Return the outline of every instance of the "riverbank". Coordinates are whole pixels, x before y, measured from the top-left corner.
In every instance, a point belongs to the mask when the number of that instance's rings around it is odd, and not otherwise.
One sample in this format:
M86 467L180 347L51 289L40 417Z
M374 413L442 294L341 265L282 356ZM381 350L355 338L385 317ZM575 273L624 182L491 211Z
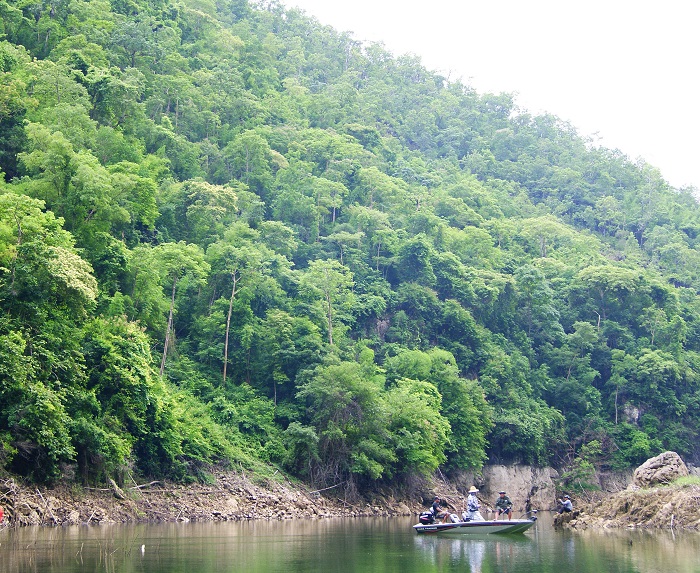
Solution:
M481 490L482 511L488 511L503 487L508 487L517 516L528 508L551 509L554 505L556 472L550 468L536 468L517 464L508 466L485 466L477 476L472 472L455 473L448 481L441 475L431 480L416 476L400 489L386 486L361 495L345 496L344 484L315 491L300 482L293 482L277 471L264 477L251 472L211 471L206 484L194 483L185 485L160 481L127 484L120 487L114 482L100 488L86 488L76 484L46 488L24 483L18 478L0 478L0 506L5 509L5 525L65 525L138 522L231 521L254 519L297 519L343 517L414 516L428 509L436 493L449 504L447 509L460 515L465 508L467 492L475 483Z
M668 485L636 490L630 489L598 499L594 502L582 504L571 514L556 517L555 524L577 530L611 528L679 529L700 531L700 485L690 484L688 485Z
M211 483L186 485L157 481L120 488L113 481L109 487L99 489L60 485L54 488L42 488L24 485L9 477L0 483L0 503L5 513L4 525L16 526L35 525L91 525L109 523L148 522L226 521L254 519L282 519L406 515L417 514L421 509L420 495L415 501L400 500L385 492L376 494L370 499L347 501L330 490L322 492L312 491L301 485L269 479L257 484L243 474L220 472L212 475Z
M0 505L6 514L2 526L99 524L139 522L235 521L256 519L271 520L415 515L427 509L435 493L448 502L450 511L461 514L468 489L474 484L482 490L479 496L485 516L499 490L506 487L513 502L515 516L531 509L548 510L555 509L557 473L550 468L535 469L528 466L486 466L478 476L471 473L456 474L447 479L414 479L411 486L400 490L387 487L370 492L362 497L344 495L343 483L316 492L300 482L293 482L278 472L266 477L244 472L211 471L207 483L182 484L159 481L118 486L113 482L102 488L87 488L74 484L47 488L23 483L18 478L0 477ZM556 517L554 525L580 530L592 528L678 528L700 530L700 482L691 480L684 485L638 487L618 475L613 483L600 479L601 490L591 497L573 495L575 508L574 513Z

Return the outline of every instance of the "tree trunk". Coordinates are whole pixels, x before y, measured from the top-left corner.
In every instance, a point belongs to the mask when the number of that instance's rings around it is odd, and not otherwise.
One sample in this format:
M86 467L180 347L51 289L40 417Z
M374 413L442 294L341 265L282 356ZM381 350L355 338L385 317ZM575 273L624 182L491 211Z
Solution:
M173 319L174 306L174 302L176 290L177 277L178 276L174 277L171 300L168 323L166 333L163 355L160 370L160 376L162 377L164 372L164 368L166 360L167 355L168 347L170 343L170 337L172 329Z
M332 347L333 344L332 331L332 306L330 296L329 294L326 295L327 307L328 327L329 339L329 343Z
M228 351L229 339L230 325L232 313L232 306L236 292L236 286L239 278L235 271L231 274L233 281L233 285L230 300L226 324L224 356L223 373L223 383L225 386L227 374Z

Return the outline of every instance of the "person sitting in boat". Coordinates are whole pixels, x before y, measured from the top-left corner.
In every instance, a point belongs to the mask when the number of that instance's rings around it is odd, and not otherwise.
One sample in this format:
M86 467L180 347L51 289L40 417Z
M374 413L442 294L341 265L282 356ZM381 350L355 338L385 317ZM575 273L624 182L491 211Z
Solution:
M469 494L467 500L467 509L462 515L463 521L482 521L484 520L479 510L480 508L480 504L476 494L480 491L473 485L468 492Z
M558 500L560 504L560 508L558 509L558 513L561 514L565 512L569 513L573 511L573 506L569 494L564 495L563 499Z
M443 519L443 521L446 521L449 514L447 511L442 511L440 509L443 505L443 503L439 496L435 496L431 508L431 510L436 520Z
M513 504L509 497L507 496L505 491L501 490L503 491L499 491L499 497L495 504L497 514L495 515L497 520L501 514L507 514L510 521L512 514L512 508Z

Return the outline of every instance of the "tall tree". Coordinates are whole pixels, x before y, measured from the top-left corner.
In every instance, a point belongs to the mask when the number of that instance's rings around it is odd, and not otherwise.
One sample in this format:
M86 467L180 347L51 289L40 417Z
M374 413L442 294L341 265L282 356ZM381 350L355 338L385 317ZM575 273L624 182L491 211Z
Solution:
M310 262L309 267L303 274L301 278L301 285L310 296L318 295L322 298L329 344L334 345L334 326L339 326L341 317L346 319L348 311L352 308L353 295L351 290L353 283L352 274L347 267L334 260L316 260Z
M210 269L209 265L204 259L204 254L198 246L182 242L177 243L165 243L152 248L141 251L141 255L146 259L148 268L157 275L163 286L170 285L170 303L162 358L160 368L160 375L163 375L169 347L172 343L173 326L177 287L179 281L184 278L188 279L195 285L204 283Z

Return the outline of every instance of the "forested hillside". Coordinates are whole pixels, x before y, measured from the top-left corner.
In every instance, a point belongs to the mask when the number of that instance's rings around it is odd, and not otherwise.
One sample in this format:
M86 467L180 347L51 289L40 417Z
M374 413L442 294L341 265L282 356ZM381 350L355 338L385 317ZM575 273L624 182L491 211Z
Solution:
M276 2L251 3L244 0L0 0L0 411L0 463L7 470L41 481L73 478L89 484L130 472L179 479L205 479L213 463L245 468L279 468L319 486L342 482L352 489L440 470L477 469L486 461L558 465L571 485L582 485L594 467L629 467L667 448L700 463L700 255L700 210L692 192L670 188L656 168L591 144L555 116L522 114L509 94L483 94L426 70L415 57L393 56L380 45L364 45Z

